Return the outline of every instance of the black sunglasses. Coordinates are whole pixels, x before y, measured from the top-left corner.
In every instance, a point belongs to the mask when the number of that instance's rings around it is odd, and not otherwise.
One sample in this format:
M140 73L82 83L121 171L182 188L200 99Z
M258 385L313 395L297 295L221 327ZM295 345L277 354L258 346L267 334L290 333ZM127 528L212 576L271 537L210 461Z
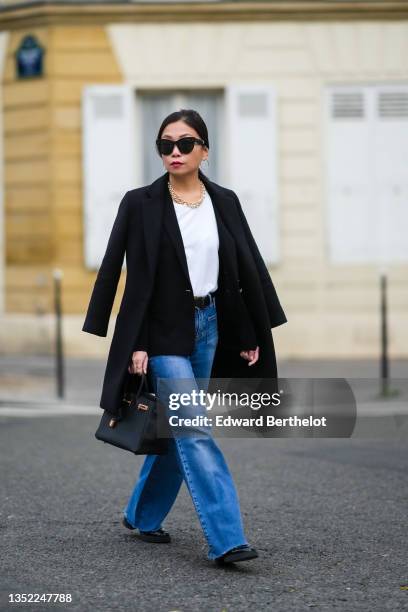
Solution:
M188 154L193 150L195 143L205 145L204 141L201 139L193 137L183 137L176 141L165 139L157 139L156 143L159 153L163 155L170 155L174 148L176 144L181 154Z

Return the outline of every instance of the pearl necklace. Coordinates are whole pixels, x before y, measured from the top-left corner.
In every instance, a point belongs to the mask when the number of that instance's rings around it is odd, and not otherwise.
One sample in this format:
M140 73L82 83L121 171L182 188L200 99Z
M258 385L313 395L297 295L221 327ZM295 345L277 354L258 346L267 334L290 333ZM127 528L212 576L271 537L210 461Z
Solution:
M200 180L199 180L201 187L201 195L199 201L190 203L184 200L179 196L176 193L169 180L168 183L168 187L173 200L178 204L187 206L191 208L196 208L201 205L204 199L206 191L204 183Z

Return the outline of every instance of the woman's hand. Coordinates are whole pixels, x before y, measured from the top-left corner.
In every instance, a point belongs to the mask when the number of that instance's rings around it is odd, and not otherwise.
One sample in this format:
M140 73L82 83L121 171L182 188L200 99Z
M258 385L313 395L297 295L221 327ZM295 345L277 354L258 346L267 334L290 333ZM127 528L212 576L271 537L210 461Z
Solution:
M141 373L147 374L148 359L148 355L146 351L140 351L142 350L133 352L132 357L132 363L128 367L129 373L134 374L143 374Z
M259 358L259 346L257 346L255 350L251 350L243 351L240 352L240 356L245 359L249 361L248 366L250 366L257 362Z

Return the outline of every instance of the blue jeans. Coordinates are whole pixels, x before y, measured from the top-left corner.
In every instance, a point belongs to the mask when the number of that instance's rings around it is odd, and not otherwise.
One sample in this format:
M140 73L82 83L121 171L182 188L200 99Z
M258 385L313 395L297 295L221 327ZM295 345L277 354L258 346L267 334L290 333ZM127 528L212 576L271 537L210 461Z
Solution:
M158 530L174 503L184 479L193 502L209 547L208 559L214 559L234 547L248 543L245 537L237 492L229 469L220 449L211 435L211 427L202 426L194 429L198 435L192 435L182 436L179 426L173 437L169 439L169 452L165 455L147 455L142 466L137 482L127 505L123 510L125 518L132 526L144 531ZM164 402L160 390L159 379L170 378L164 385L173 393L187 392L186 383L190 392L194 390L207 389L218 339L217 317L215 297L204 309L195 308L195 345L193 353L189 356L167 355L152 356L148 362L148 375L153 384L153 388L170 416L211 415L202 404L184 406L175 411L169 410L168 393Z

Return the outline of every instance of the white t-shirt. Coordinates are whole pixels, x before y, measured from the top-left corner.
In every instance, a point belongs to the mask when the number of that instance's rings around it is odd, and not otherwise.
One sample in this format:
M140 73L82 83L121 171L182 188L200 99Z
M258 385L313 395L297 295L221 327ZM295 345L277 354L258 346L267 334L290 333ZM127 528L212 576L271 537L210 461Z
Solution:
M218 287L219 260L218 255L219 240L217 224L211 199L206 190L204 199L200 206L193 208L173 202L181 233L185 250L189 274L194 296L203 296L210 292L215 291Z

